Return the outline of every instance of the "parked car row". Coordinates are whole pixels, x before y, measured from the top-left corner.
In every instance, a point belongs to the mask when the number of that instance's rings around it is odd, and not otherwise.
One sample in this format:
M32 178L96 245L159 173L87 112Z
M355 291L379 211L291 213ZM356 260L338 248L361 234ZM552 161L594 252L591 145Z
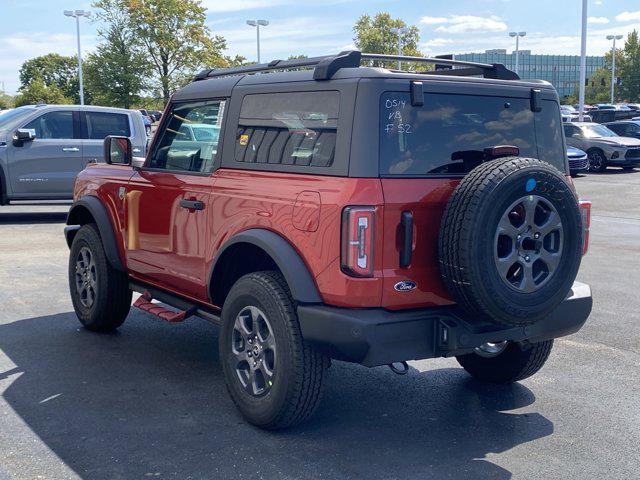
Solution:
M608 166L616 166L629 170L640 165L640 121L636 122L615 122L611 124L603 125L591 122L575 122L563 124L567 145L585 151L589 160L589 170L593 171L604 172ZM635 127L636 137L628 136L621 136L609 127L626 132ZM629 127L626 123L634 124Z

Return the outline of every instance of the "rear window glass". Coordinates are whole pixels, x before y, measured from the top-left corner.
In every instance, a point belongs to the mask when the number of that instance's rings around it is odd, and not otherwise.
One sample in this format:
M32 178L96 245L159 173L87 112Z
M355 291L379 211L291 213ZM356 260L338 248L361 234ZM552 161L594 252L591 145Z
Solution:
M98 112L86 111L87 139L102 140L108 135L120 136L130 136L129 116L125 114L121 114L104 112Z
M236 138L235 161L245 163L262 163L300 166L331 167L334 158L339 108L339 93L335 91L320 91L316 92L301 92L258 94L244 96Z
M446 175L467 173L481 162L484 149L499 145L513 145L519 147L521 156L540 158L565 172L565 159L559 110L556 102L542 100L542 112L532 113L529 99L470 95L425 93L423 107L411 106L409 93L387 92L381 96L380 115L380 175Z

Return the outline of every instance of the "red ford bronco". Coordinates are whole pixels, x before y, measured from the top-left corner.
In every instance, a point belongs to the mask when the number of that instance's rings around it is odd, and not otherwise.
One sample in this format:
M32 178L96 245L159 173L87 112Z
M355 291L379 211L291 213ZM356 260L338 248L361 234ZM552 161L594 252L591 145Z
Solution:
M75 313L88 330L107 331L121 326L130 310L134 290L142 294L133 305L172 323L197 315L220 325L219 346L220 361L231 397L248 422L269 429L288 427L307 418L318 405L324 374L331 358L370 366L389 365L398 373L406 372L407 360L454 356L473 377L490 382L514 382L535 374L547 360L554 338L576 332L585 322L593 306L589 286L575 282L582 256L587 250L590 204L579 202L569 176L557 93L548 82L524 81L501 65L386 56L349 51L337 55L199 72L193 82L173 95L145 158L134 158L128 137L107 137L104 146L106 164L91 165L78 175L65 233L70 250L69 285ZM439 69L407 72L363 65L396 60L439 63Z

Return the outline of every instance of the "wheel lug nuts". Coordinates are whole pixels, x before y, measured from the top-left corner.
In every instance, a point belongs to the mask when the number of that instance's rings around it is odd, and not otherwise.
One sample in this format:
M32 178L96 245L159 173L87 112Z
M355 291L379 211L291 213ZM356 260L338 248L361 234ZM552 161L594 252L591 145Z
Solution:
M539 233L535 233L534 236L535 239L537 239L541 236L540 235Z
M247 353L249 357L252 357L252 352L250 351Z
M530 257L529 256L525 256L525 261L528 262L530 261Z

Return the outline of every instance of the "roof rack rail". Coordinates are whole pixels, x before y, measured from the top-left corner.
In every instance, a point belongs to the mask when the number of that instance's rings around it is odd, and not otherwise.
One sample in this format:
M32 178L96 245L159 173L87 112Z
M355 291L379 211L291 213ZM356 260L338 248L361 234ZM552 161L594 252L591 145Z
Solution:
M468 68L428 71L418 73L437 75L469 76L474 75L482 75L486 78L490 78L508 80L519 80L520 78L516 73L508 69L502 64L498 63L492 64L455 60L443 58L436 58L394 55L362 53L361 58L365 60L399 61L404 62L427 63L442 65L466 67Z
M263 72L275 70L289 69L303 67L315 67L314 72L314 79L319 80L326 80L331 78L335 72L341 68L354 68L359 66L361 53L358 51L345 51L336 55L312 57L308 58L288 60L274 60L268 63L247 65L246 66L218 69L207 69L200 72L194 77L195 81L216 77Z
M519 76L501 64L490 64L434 58L365 53L355 50L350 50L334 55L288 60L274 60L267 63L220 69L206 69L196 74L193 80L197 81L216 77L263 72L304 67L314 67L313 79L318 80L329 80L340 68L358 68L363 60L396 61L434 64L467 67L466 68L423 72L413 72L415 73L462 76L482 75L486 78L491 78L509 80L518 80Z

